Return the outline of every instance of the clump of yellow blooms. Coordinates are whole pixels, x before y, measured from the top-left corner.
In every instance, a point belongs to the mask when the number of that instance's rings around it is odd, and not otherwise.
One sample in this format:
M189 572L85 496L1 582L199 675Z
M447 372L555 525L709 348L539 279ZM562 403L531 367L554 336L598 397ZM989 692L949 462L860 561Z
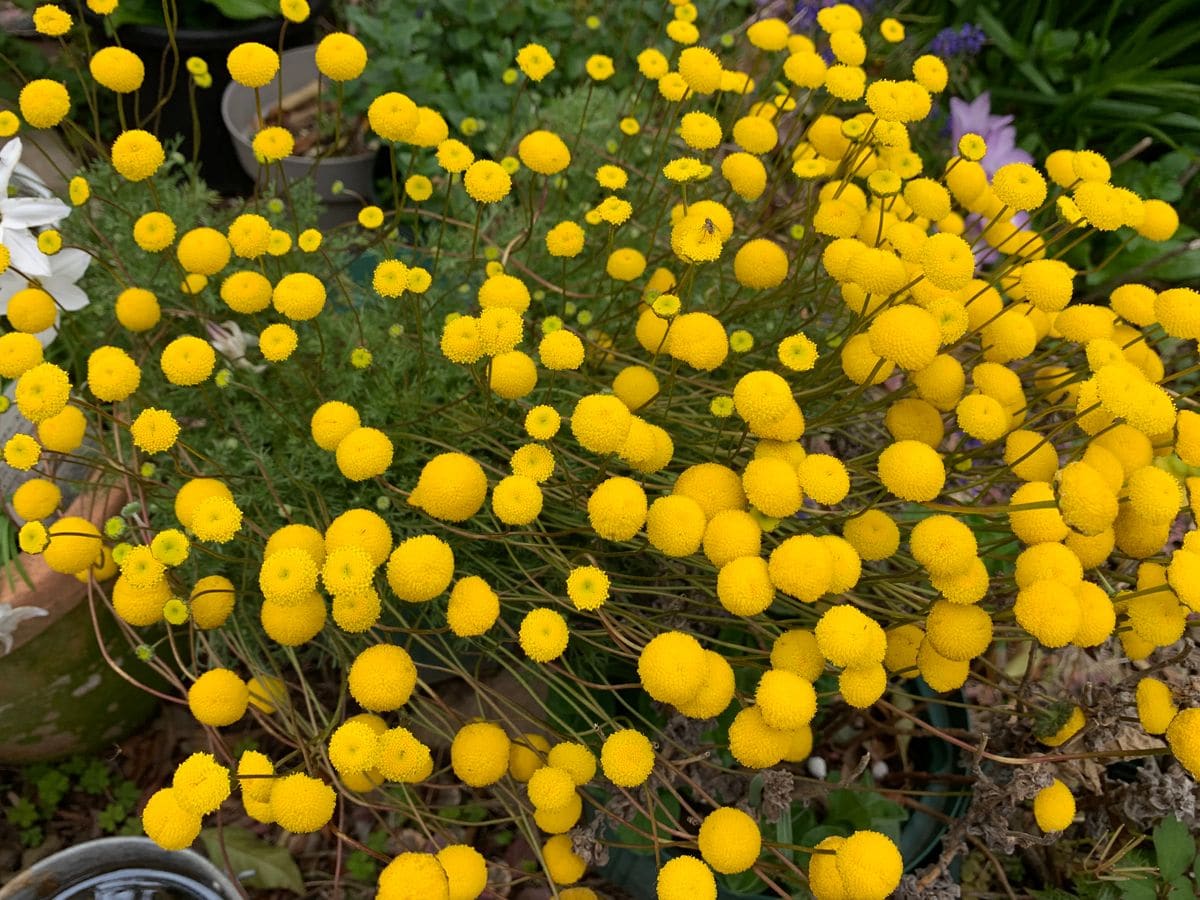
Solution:
M544 875L562 898L585 898L588 864L572 831L646 802L660 783L689 792L701 814L672 824L655 887L663 900L713 899L722 878L752 871L820 899L884 900L910 865L890 838L870 829L824 837L801 869L770 842L752 799L733 805L703 793L708 768L740 776L800 764L824 741L832 710L896 710L919 674L923 693L957 692L979 674L1011 681L1013 728L1056 749L1090 726L1079 698L1054 695L1021 667L1062 648L1104 648L1132 662L1179 644L1200 611L1200 416L1177 364L1200 340L1200 293L1131 282L1097 298L1062 254L1092 230L1170 240L1179 223L1172 207L1113 185L1110 164L1088 149L991 169L979 135L941 149L924 126L948 81L945 63L930 54L899 68L905 26L838 4L821 9L810 37L769 16L751 22L735 51L704 45L701 8L671 0L657 46L593 54L583 73L586 96L632 87L617 120L584 104L582 121L555 121L543 94L566 74L533 38L512 59L513 110L534 103L538 122L492 146L398 91L371 100L364 125L391 156L395 208L369 203L344 227L376 253L367 288L356 287L315 224L251 203L220 224L175 220L159 193L167 156L159 136L126 127L108 149L112 169L144 197L122 224L144 261L174 269L172 293L114 276L111 329L83 354L83 372L47 361L39 337L61 313L50 287L32 281L9 299L0 368L30 429L4 444L6 465L32 474L12 496L22 546L56 572L88 578L110 565L112 612L150 645L157 630L204 644L180 685L193 718L212 730L271 718L271 734L297 752L188 757L142 810L145 833L167 849L187 848L234 791L249 817L297 833L321 831L356 794L415 816L424 799L397 785L464 785L498 818L530 829ZM379 875L379 897L479 897L491 878L488 862L455 831L437 852L401 852ZM55 458L80 451L90 427L137 499L110 529L63 511ZM1168 676L1129 671L1130 718L1200 778L1200 718ZM341 88L373 64L357 37L334 32L314 50L321 77ZM1031 816L1043 832L1063 832L1076 816L1077 773L1068 768L1033 798ZM19 115L32 128L54 128L72 111L64 84L38 78L21 89ZM222 63L235 83L258 92L277 78L280 55L262 43L240 43ZM134 53L106 46L88 60L94 82L119 95L139 89L146 73ZM292 155L296 135L259 121L252 148L265 167ZM433 685L447 674L476 688L468 710L444 704ZM72 17L49 4L34 17L43 35L65 34ZM232 395L253 401L271 437L231 410ZM409 214L428 244L428 261L399 236ZM515 672L514 687L492 687L483 659ZM229 437L218 459L197 449L210 432ZM78 206L99 190L81 176L69 193ZM285 1L283 15L303 22L308 5Z

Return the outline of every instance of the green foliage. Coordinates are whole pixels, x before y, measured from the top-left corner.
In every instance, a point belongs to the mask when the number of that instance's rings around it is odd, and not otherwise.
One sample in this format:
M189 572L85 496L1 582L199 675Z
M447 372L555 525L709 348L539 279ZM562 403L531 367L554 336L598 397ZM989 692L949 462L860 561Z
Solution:
M191 0L178 4L181 28L203 28L207 29L228 27L228 20L243 21L267 18L279 18L279 0ZM161 25L163 20L163 7L160 0L122 0L117 9L108 18L114 27L134 24Z
M486 807L477 803L469 803L464 805L446 807L441 814L448 819L469 823L476 823L482 821L488 817L488 811Z
M1015 4L983 0L941 0L930 17L939 27L973 22L985 31L989 44L971 64L969 76L953 64L950 93L972 98L984 91L991 93L993 112L1014 114L1020 144L1040 160L1055 149L1089 147L1113 159L1135 150L1138 157L1114 167L1113 180L1148 198L1158 198L1177 206L1183 225L1171 241L1157 244L1136 236L1104 235L1072 249L1065 260L1085 274L1086 283L1098 298L1125 282L1193 284L1200 276L1200 264L1189 246L1197 237L1195 212L1200 191L1200 115L1200 70L1195 54L1200 42L1200 20L1189 14L1190 0L1169 0L1151 7L1095 1Z
M1191 284L1200 279L1200 257L1191 246L1200 234L1196 229L1195 202L1200 193L1200 179L1195 178L1200 165L1200 149L1190 147L1168 153L1150 162L1134 159L1117 166L1113 176L1141 196L1160 199L1175 205L1184 223L1170 241L1155 243L1136 235L1123 240L1114 236L1082 246L1070 257L1076 264L1088 269L1086 279L1089 286L1100 290L1131 281L1152 281Z
M1150 6L1094 0L1051 0L1045 3L1000 3L993 0L942 0L940 18L945 22L973 22L982 27L995 50L982 53L968 81L973 94L990 89L996 107L1018 114L1017 124L1024 135L1028 120L1037 122L1035 151L1041 155L1059 147L1095 146L1118 153L1146 135L1171 147L1200 144L1200 66L1196 62L1196 50L1200 45L1200 24L1190 0L1169 0Z
M1172 815L1162 820L1153 832L1153 842L1160 875L1165 881L1172 882L1184 875L1197 855L1197 845L1188 828Z
M85 769L78 775L78 785L81 790L90 795L96 795L103 794L108 788L111 782L112 773L108 766L102 761L98 759L90 759Z
M661 32L662 4L656 0L630 0L610 14L620 27L602 17L598 41L579 41L580 25L597 7L581 0L437 0L417 6L405 0L380 0L372 4L346 5L346 20L367 47L371 63L363 77L350 86L356 106L363 109L372 97L389 90L403 90L420 105L429 105L443 114L453 130L468 116L479 121L487 144L501 140L512 105L513 90L501 81L504 71L515 66L516 51L529 42L543 43L555 58L556 67L539 88L543 93L581 82L587 57L599 51L613 57L620 69L630 70L633 58L645 45L663 43ZM717 0L704 8L707 21L735 25L750 9L746 0Z
M6 818L10 824L22 829L27 829L34 825L40 818L38 810L27 798L19 797L6 812Z
M1200 861L1196 839L1187 826L1172 815L1163 819L1152 832L1153 859L1146 862L1157 867L1157 877L1134 878L1117 883L1123 900L1151 900L1156 897L1171 900L1188 900L1200 895Z
M856 830L870 829L880 831L899 843L900 826L909 816L904 808L872 789L857 789L843 788L831 792L826 801L826 815L823 823L824 827L838 829L838 833L847 835Z
M1051 887L1031 892L1037 900L1183 900L1200 896L1200 859L1196 837L1185 824L1172 815L1160 821L1148 837L1134 837L1118 848L1116 834L1088 854L1076 853L1066 860L1069 873L1063 880L1070 890L1063 886Z
M21 561L18 540L19 528L8 516L0 517L0 569L4 574L5 582L10 590L15 590L19 581L30 587L32 583Z
M123 777L113 763L98 757L73 756L55 763L32 764L17 771L9 803L4 810L4 819L18 831L21 844L26 847L40 846L66 810L95 809L97 829L103 834L140 834L140 822L135 814L141 792L135 783Z
M373 883L377 877L380 866L374 856L362 850L356 849L347 854L345 863L347 873L353 880L365 883ZM380 829L373 829L362 843L368 848L379 853L385 853L389 840L389 835L387 831Z
M662 789L654 795L654 822L643 812L639 810L632 817L629 822L620 824L615 831L615 843L640 852L648 853L652 852L656 843L661 843L661 837L657 842L653 838L661 829L673 827L673 823L678 822L681 810L679 800L669 791Z
M305 892L303 877L293 856L287 848L266 842L247 829L235 827L201 829L200 838L210 859L219 866L224 866L227 859L230 870L238 873L242 885L263 890L281 889L303 896Z
M247 20L259 18L274 17L278 15L279 4L270 0L209 0L209 2L219 10L221 14L231 19L240 20Z

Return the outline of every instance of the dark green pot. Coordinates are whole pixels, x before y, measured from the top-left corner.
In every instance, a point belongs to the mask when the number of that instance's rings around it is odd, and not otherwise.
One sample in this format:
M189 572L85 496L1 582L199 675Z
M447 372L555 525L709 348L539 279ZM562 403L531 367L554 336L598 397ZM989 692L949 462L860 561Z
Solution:
M87 601L85 597L39 635L0 660L0 764L18 764L41 761L73 754L99 752L125 737L155 712L158 700L121 677L107 663L98 645ZM114 662L144 679L151 675L143 666L131 666L132 653L106 610L100 609L101 632Z
M141 683L154 682L151 670L136 658L101 596L96 597L96 620L103 643L102 651L88 598L88 586L72 576L52 572L40 557L21 553L20 564L26 579L12 566L0 571L0 605L40 608L46 615L24 619L15 627L11 652L0 657L0 764L20 764L48 760L73 754L103 751L131 733L158 709L158 700L116 672L105 659L105 650L115 663ZM123 493L99 488L76 497L67 512L100 523L121 508Z

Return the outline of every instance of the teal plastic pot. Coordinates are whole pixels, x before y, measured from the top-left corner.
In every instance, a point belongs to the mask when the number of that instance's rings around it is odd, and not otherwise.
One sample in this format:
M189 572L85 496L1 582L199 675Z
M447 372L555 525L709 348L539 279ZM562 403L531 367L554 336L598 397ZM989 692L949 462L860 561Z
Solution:
M929 813L915 812L905 821L900 834L900 849L907 873L931 863L940 852L942 839L948 828L945 822ZM598 870L602 876L640 900L654 897L657 872L654 856L625 849L612 849L608 864ZM915 768L925 772L949 775L965 774L956 751L935 737L920 735L912 737L907 752ZM929 723L941 729L967 729L969 721L965 708L949 704L965 701L960 691L944 698L928 687L919 677L913 682L914 692L926 699L925 714ZM954 819L962 816L969 803L969 796L955 795L956 787L950 783L931 780L924 788L939 795L924 798L923 803L936 813ZM745 893L731 890L718 882L718 900L779 900L774 894ZM663 853L664 862L677 854L668 850Z

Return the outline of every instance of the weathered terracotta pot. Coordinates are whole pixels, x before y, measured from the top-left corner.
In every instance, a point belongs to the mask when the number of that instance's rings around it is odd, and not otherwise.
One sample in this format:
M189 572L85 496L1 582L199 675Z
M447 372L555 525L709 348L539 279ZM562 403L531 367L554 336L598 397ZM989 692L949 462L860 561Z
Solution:
M23 619L15 628L12 650L0 658L0 764L17 764L100 750L128 735L157 709L157 699L112 670L98 642L85 582L51 571L39 556L21 555L20 562L31 584L26 584L13 565L0 572L0 603L16 608L33 607L46 611L44 616ZM75 497L65 514L86 518L100 526L107 517L117 514L125 500L121 490L96 487ZM144 681L151 672L137 662L109 612L99 606L96 617L104 645L114 662Z

